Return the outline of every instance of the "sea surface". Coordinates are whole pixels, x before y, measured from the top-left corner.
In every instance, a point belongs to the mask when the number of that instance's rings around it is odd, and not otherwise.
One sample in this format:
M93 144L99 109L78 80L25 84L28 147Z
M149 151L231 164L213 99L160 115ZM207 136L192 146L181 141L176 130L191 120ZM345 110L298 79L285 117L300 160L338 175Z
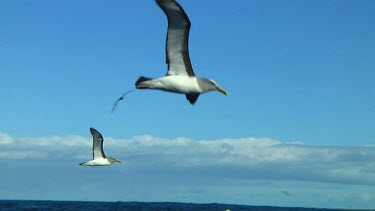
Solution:
M326 209L304 208L283 207L261 206L234 205L228 204L219 204L215 203L207 204L183 203L165 202L103 202L59 201L50 201L16 200L0 200L0 211L13 210L46 210L50 211L71 210L77 211L82 210L88 210L92 211L99 210L109 210L114 211L118 210L125 211L190 211L196 210L203 211L276 211L337 211L341 209Z

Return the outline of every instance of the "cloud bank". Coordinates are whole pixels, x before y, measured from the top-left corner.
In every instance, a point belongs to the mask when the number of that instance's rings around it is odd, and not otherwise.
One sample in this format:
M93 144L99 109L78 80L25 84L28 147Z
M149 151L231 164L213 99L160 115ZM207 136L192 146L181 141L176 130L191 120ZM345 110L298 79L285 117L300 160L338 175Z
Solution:
M243 180L260 179L306 181L345 184L368 185L375 185L375 147L371 146L342 147L328 146L311 146L300 143L284 143L277 140L266 138L241 138L233 139L229 138L217 140L193 140L186 138L165 139L146 135L125 139L116 139L109 137L105 137L104 147L107 156L114 157L124 161L128 165L157 171L168 170L177 172L184 171L194 172L205 175L214 175L227 178L229 177ZM77 163L91 159L91 147L92 141L91 137L84 137L75 135L64 137L57 136L30 138L14 138L7 134L0 132L0 159L4 160L8 159L17 160L27 159L44 160L73 161Z

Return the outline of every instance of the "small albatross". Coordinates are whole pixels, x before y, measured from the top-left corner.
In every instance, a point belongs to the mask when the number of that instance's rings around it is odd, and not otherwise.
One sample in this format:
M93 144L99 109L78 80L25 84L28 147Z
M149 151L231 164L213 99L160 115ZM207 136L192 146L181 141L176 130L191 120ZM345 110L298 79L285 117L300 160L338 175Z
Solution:
M113 113L119 101L124 100L125 99L125 95L135 90L131 90L126 92L122 95L122 96L118 98L118 100L114 103L111 113Z
M206 92L215 90L226 95L229 94L214 81L210 79L197 77L195 75L190 60L188 48L188 44L189 32L191 24L188 17L181 6L174 0L156 0L157 3L167 16L168 22L168 27L166 43L166 62L168 65L168 71L166 76L158 78L149 78L141 76L136 82L135 85L137 89L156 89L171 92L185 94L188 101L192 104L194 104L200 95Z
M83 163L81 163L78 165L85 166L104 166L109 165L113 163L117 162L121 163L121 161L114 158L108 157L105 156L103 149L103 140L104 140L102 136L96 129L92 128L90 128L90 131L92 135L93 139L93 146L92 150L93 156L93 160Z

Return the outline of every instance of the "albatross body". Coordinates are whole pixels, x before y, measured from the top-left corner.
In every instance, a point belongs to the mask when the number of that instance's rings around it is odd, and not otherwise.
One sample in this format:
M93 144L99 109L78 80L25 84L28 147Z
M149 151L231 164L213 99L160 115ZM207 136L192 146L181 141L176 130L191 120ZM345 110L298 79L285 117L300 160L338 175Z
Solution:
M223 89L214 81L210 79L198 77L194 74L190 60L188 48L189 31L191 23L188 17L180 5L174 0L156 0L157 3L167 16L168 22L168 28L166 44L166 62L168 65L168 71L165 77L155 78L140 77L135 84L137 89L156 89L176 93L185 94L187 99L192 104L194 104L200 95L206 92L215 90L224 94L227 95L227 91Z
M90 128L90 131L93 137L93 147L92 151L93 155L93 160L83 163L80 163L81 166L103 166L110 165L113 163L117 162L121 163L122 162L114 158L106 157L103 150L103 142L104 140L102 136L96 129L92 128Z

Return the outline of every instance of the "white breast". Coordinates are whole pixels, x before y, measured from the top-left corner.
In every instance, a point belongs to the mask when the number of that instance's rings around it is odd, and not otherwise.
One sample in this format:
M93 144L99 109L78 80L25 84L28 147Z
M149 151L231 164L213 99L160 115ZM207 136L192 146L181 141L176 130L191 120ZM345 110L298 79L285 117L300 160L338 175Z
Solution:
M197 79L196 77L192 77L179 75L172 75L170 76L166 76L161 78L155 79L154 79L152 84L153 88L160 89L167 91L179 93L198 93L202 92L198 84Z
M108 165L110 164L108 160L109 159L103 158L97 158L99 159L92 160L88 162L87 161L87 165L98 166L104 165Z

